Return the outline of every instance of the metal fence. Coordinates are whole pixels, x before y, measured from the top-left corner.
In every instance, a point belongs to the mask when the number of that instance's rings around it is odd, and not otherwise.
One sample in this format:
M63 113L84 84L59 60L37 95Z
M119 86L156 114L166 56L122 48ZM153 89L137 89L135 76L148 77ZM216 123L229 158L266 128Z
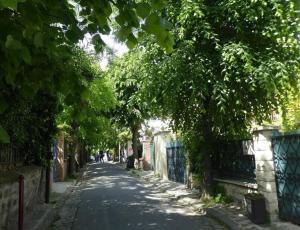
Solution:
M295 133L290 135L279 135L272 138L272 145L274 156L274 160L277 190L279 209L279 217L284 220L288 220L297 224L300 224L300 134Z
M179 143L171 143L166 146L167 157L167 162L168 176L169 180L178 182L182 183L186 183L187 181L186 168L186 159L184 151L184 147Z
M23 160L23 158L21 152L16 149L12 144L0 144L0 164L3 165L10 165L14 164L18 162L22 162Z
M212 157L212 162L214 171L216 176L223 179L239 179L246 180L250 182L255 182L256 180L255 167L256 169L255 162L255 157L253 153L253 144L251 140L240 140L238 141L219 142L216 146L215 151Z

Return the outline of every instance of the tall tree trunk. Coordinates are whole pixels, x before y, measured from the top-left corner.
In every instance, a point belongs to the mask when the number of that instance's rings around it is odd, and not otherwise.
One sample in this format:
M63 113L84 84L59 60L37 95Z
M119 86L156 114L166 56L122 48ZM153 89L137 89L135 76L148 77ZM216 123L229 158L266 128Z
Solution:
M75 168L76 172L78 172L80 167L80 150L81 152L80 144L78 140L76 140L75 145Z
M203 117L202 125L203 141L202 151L201 151L203 155L203 192L202 197L211 197L213 194L213 181L212 168L212 164L211 157L213 153L213 149L214 139L212 128L213 123L210 114L210 99L206 101L205 106L206 111Z
M206 151L203 151L203 188L203 192L202 197L207 198L212 196L213 194L213 180L212 171L211 152L208 150L204 150ZM206 145L203 147L206 148Z
M69 160L68 164L69 163L68 167L69 171L68 169L69 176L73 176L75 173L75 149L74 145L76 144L72 143L68 146L70 146L69 149L69 157L68 162Z
M139 130L138 126L133 126L131 130L132 132L132 143L133 155L135 159L139 160L138 151L138 128Z

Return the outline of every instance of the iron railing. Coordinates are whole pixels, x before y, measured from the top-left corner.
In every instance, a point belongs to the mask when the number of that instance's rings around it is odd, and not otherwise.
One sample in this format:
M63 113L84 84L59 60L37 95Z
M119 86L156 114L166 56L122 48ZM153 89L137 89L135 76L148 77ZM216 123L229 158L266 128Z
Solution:
M184 146L179 143L171 143L166 146L167 157L167 162L168 176L169 180L178 182L182 183L186 183L187 181L186 168L186 159L184 151Z
M284 135L279 135L272 138L272 145L274 156L274 160L277 190L279 210L279 216L281 219L293 222L300 225L300 134L294 133L296 134Z
M256 169L255 162L255 157L253 153L252 145L251 140L241 140L237 141L230 141L224 142L226 141L219 142L216 146L214 153L212 156L212 164L214 171L215 176L222 179L240 179L245 180L249 182L255 182L256 180L255 167Z
M3 165L10 165L14 164L18 162L22 162L23 160L23 158L21 152L17 150L17 148L12 145L14 144L0 144L0 164Z

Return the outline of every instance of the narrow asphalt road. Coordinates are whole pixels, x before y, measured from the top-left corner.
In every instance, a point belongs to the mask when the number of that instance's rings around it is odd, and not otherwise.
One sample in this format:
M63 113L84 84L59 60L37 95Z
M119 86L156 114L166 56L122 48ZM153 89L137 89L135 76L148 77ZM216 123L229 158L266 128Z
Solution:
M147 184L142 182L119 167L115 165L107 163L102 164L93 164L88 167L84 181L80 189L80 200L72 226L72 230L124 230L128 229L133 230L137 229L144 230L150 229L175 230L191 230L198 229L202 230L215 229L225 229L209 217L188 210L178 205L169 199L167 195Z

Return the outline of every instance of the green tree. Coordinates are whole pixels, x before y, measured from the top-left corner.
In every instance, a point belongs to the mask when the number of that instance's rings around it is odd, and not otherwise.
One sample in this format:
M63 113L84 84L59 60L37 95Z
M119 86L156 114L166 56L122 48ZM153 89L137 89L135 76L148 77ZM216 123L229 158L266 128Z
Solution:
M57 125L70 136L70 141L75 144L82 143L90 150L97 150L104 147L104 143L107 138L107 130L111 129L108 115L110 110L114 109L116 102L112 84L99 69L98 64L91 58L81 50L75 50L72 62L69 69L72 69L72 73L77 81L72 81L72 87L70 86L65 92L60 94L61 111L57 117Z
M247 134L253 121L261 122L268 119L271 111L277 111L284 101L286 92L293 87L299 78L299 27L299 19L295 11L294 3L290 1L263 0L259 1L251 0L241 1L237 0L215 1L191 1L187 0L175 1L169 0L164 15L174 26L173 33L176 37L174 52L169 55L166 54L148 38L144 61L148 75L146 82L150 95L149 100L156 103L161 113L170 117L176 130L181 130L185 137L190 154L192 169L202 175L205 194L212 194L212 173L211 156L213 152L214 143L221 138L232 138Z
M137 50L133 50L121 58L117 60L109 67L108 74L109 77L112 78L115 83L115 88L116 96L118 103L117 107L113 115L114 119L120 126L125 127L130 129L132 134L133 152L136 159L138 159L138 146L139 130L143 121L149 117L149 107L145 101L144 102L141 96L144 88L143 81L144 73L142 70L142 66L140 61L142 52Z
M300 79L295 89L289 92L287 92L286 99L282 107L282 127L284 131L292 131L296 130L300 128L300 94L299 90L300 86Z
M112 1L108 0L96 1L81 1L55 0L51 1L39 0L0 0L0 62L0 113L4 113L12 107L10 97L17 94L25 99L32 98L41 90L53 95L59 90L63 91L69 87L67 83L73 76L66 73L65 66L72 58L72 49L88 32L92 37L92 42L96 51L101 52L105 46L99 34L108 34L112 31L110 21L115 21L119 26L116 34L130 47L134 47L137 42L137 34L144 31L154 35L157 39L169 52L172 48L172 39L164 26L160 22L158 12L163 5L160 1L141 2L120 0ZM9 142L9 135L0 122L0 142Z

